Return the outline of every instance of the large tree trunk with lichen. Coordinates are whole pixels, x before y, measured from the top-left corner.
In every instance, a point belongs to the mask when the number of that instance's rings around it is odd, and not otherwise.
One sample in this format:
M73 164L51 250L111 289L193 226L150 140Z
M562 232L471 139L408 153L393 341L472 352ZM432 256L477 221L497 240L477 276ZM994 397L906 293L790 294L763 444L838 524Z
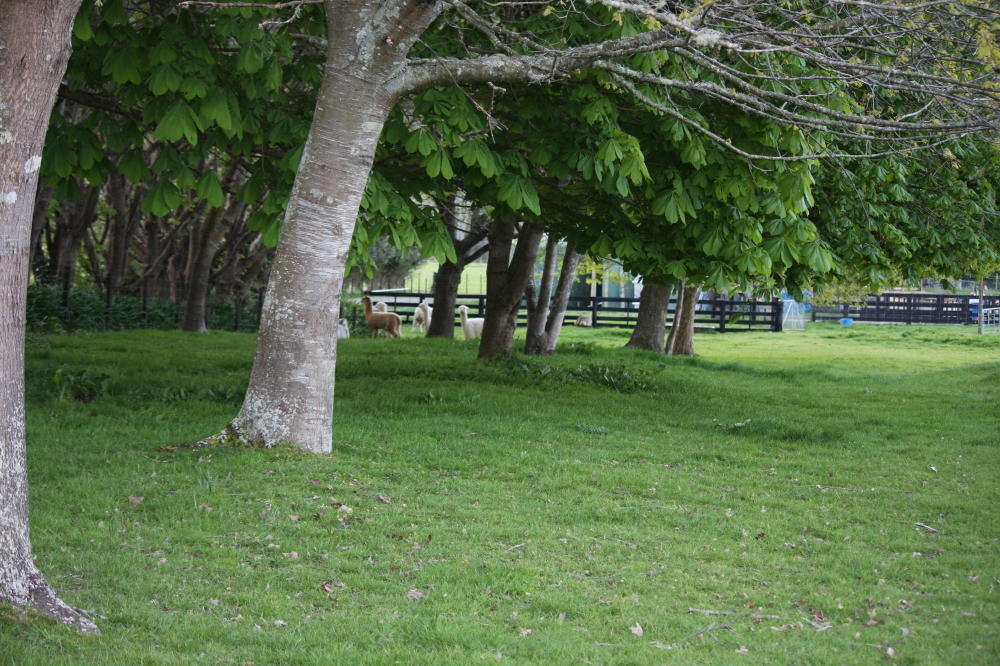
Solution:
M326 65L311 128L287 208L283 229L270 273L250 383L242 409L221 437L272 446L286 441L312 453L331 452L337 329L341 286L354 227L382 126L397 97L389 87L412 40L395 33L391 17L381 14L387 8L372 0L353 2L327 0L328 43ZM396 8L418 13L403 29L422 33L421 22L433 18L422 4L397 3Z
M88 632L98 633L97 626L59 599L33 561L29 533L24 400L24 342L26 295L32 224L39 166L51 108L71 51L70 31L81 0L3 0L0 4L0 601L19 606L31 606L54 618Z
M576 271L581 255L571 247L567 247L565 253L558 283L550 306L544 274L535 307L529 309L536 311L529 314L529 321L525 344L525 353L531 355L548 355L554 353L560 334L572 289L576 276ZM546 257L546 270L549 270L548 255L551 240ZM547 284L551 285L551 278Z
M542 232L541 228L527 222L522 223L513 257L510 252L516 228L515 221L506 222L498 219L492 223L489 236L490 243L487 267L487 302L482 336L478 356L481 360L493 358L496 354L506 354L512 350L519 309L526 286L532 277Z
M668 355L676 355L680 354L694 356L694 322L698 301L698 293L701 285L696 284L692 285L688 284L683 288L683 301L679 303L675 312L674 331L671 349L667 350Z
M665 351L664 342L666 331L665 323L671 295L673 290L672 286L660 287L650 283L644 283L640 298L640 303L635 325L630 338L625 347L629 348L642 349L661 353Z

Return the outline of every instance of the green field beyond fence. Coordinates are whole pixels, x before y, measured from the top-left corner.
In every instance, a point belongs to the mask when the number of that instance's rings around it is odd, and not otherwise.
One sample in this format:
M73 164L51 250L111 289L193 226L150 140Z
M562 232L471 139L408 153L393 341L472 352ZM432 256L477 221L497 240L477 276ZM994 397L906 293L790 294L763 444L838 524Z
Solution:
M28 440L33 542L38 565L72 605L94 611L104 635L95 639L9 609L0 611L0 661L6 664L466 665L471 664L741 665L1000 664L1000 430L996 416L1000 379L1000 338L975 336L973 327L817 325L802 333L696 334L697 359L622 350L628 331L567 328L556 356L477 362L475 341L353 338L339 342L334 451L315 457L284 446L275 450L187 449L182 446L220 430L236 412L249 377L255 338L247 333L148 331L31 336L27 348Z

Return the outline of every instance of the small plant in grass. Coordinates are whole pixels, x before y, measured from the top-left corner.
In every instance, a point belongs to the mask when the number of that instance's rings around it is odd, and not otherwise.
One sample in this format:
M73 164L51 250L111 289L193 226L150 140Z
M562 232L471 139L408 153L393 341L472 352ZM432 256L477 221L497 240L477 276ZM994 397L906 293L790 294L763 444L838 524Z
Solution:
M50 393L59 400L68 402L75 401L89 402L99 397L104 397L112 383L112 378L107 374L85 370L77 373L65 368L59 368L55 373L52 379L54 390Z
M623 393L631 393L637 391L646 391L656 388L648 372L617 363L602 363L598 362L579 367L573 374L578 377L613 390Z

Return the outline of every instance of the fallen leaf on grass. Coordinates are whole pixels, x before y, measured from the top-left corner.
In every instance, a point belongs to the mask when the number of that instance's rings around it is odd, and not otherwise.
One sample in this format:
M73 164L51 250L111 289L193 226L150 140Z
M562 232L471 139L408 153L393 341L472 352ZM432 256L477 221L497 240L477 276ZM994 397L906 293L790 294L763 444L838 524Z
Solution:
M978 575L971 575L970 573L969 578L969 580L972 582L976 582L978 581L980 576Z
M421 599L426 597L426 593L422 591L414 589L410 589L406 595L408 599Z
M891 657L895 656L895 651L892 647L888 647L886 650L886 654Z
M760 532L762 533L757 534L755 538L756 540L760 540L764 538L766 535L766 533L764 532Z
M282 553L283 556L289 559L298 559L299 555L296 551L292 551L288 553Z
M733 515L733 511L731 508L727 508L725 511L725 515L728 517L732 517Z
M342 505L338 506L337 511L341 513L351 514L353 513L353 509L345 505Z
M128 499L133 503L133 507L137 506L144 501L144 496L129 496Z
M253 628L256 631L263 631L262 627L260 625L256 624L255 624Z
M961 612L961 616L966 617L975 617L977 613L973 612Z
M745 538L749 537L749 532L747 529L743 528L742 527L741 532L743 537Z
M641 625L637 622L634 626L630 627L630 631L636 636L641 637L644 635L644 631Z
M532 629L520 628L519 631L520 635L523 637L527 636L531 634L533 630Z
M287 622L285 622L281 620L276 620L275 619L274 624L276 627L280 627L287 626Z
M293 521L297 521L299 520L299 516L297 515L289 515L288 514L287 519Z
M864 624L863 626L868 627L883 625L885 624L885 621L881 620L876 620L872 619L865 623Z
M740 648L735 650L736 654L748 654L749 652L748 648L745 646L740 646Z
M905 628L901 628L902 634L903 637L907 637L913 635L914 635L915 632L911 630Z
M379 495L377 498L378 500L387 505L392 504L392 502L391 498L387 496L383 496Z

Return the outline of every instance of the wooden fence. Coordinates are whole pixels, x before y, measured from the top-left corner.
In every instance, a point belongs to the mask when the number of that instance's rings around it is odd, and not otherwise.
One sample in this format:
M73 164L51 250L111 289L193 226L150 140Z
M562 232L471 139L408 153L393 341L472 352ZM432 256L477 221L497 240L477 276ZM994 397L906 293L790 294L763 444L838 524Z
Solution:
M695 318L695 326L699 329L713 329L721 332L763 330L780 331L782 323L782 304L780 300L764 301L751 301L714 296L698 301ZM573 325L580 316L590 316L594 328L606 327L627 328L634 327L639 305L638 298L586 297L570 297L564 325ZM374 290L369 293L374 300L385 302L389 310L400 315L405 323L411 323L416 307L423 298L432 299L434 295L407 292ZM454 315L456 324L461 322L456 308L462 304L469 306L469 317L485 317L486 295L458 295ZM342 310L342 315L357 321L364 316L359 307ZM523 302L518 314L518 326L526 326L527 312ZM672 321L677 299L670 299L668 322Z
M972 324L978 321L979 305L977 296L942 294L912 294L891 292L880 295L870 295L862 305L838 305L825 307L813 306L811 317L812 321L827 321L851 318L860 322L883 322L913 324ZM984 307L1000 307L1000 296L986 296Z

